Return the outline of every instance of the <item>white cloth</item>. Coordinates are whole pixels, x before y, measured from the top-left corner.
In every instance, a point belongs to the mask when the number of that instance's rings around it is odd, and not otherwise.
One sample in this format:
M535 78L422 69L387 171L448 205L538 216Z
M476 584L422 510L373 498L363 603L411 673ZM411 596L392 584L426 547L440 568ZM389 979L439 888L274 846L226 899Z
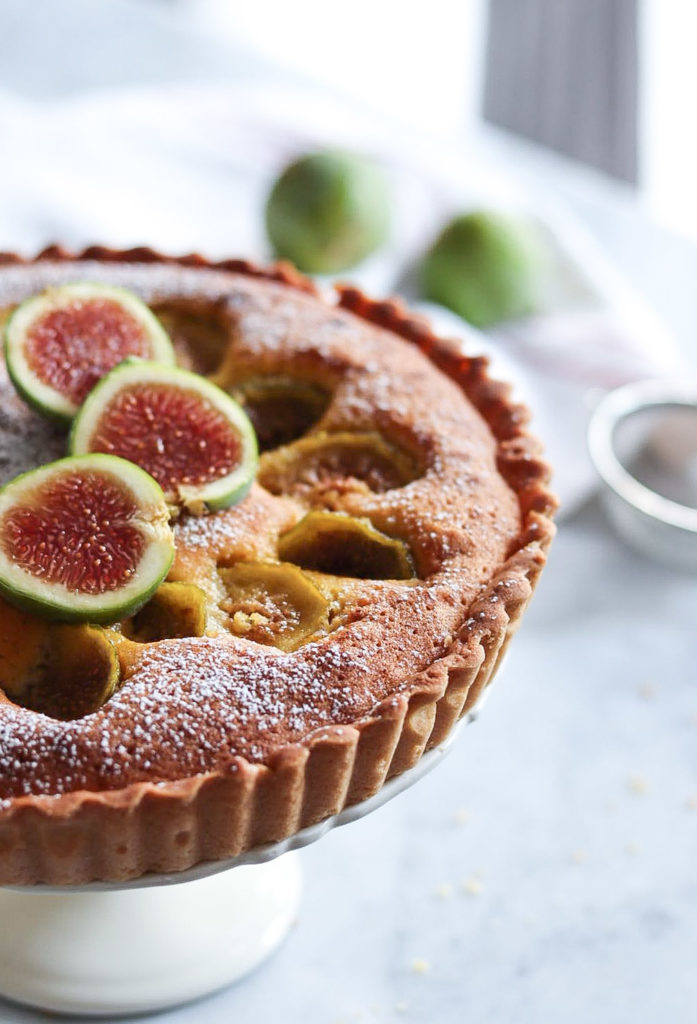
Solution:
M385 166L394 194L393 232L388 245L347 276L377 296L401 291L414 298L414 269L423 251L450 214L467 207L492 205L515 209L537 217L554 253L555 281L552 314L507 324L483 337L447 311L424 305L439 329L464 338L470 351L484 350L493 357L494 372L515 380L520 395L535 409L535 428L542 436L556 471L555 484L568 515L594 489L595 477L585 450L585 427L594 396L603 389L640 377L683 371L680 354L660 324L563 207L516 184L513 176L490 159L428 139L415 139L412 132L315 90L275 84L179 85L98 93L59 101L31 102L0 94L0 129L5 155L0 164L0 246L30 253L53 240L72 247L96 241L116 246L145 243L172 253L197 250L211 256L244 255L264 260L271 257L263 230L263 204L274 175L292 155L325 144L372 152Z

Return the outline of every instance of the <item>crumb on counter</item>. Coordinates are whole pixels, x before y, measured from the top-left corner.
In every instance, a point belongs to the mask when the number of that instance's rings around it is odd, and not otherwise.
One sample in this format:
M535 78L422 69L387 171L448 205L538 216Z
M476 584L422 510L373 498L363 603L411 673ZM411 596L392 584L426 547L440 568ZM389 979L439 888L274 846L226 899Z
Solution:
M464 881L462 885L462 889L466 894L474 896L480 895L483 890L483 884L480 878L473 876Z
M431 969L431 965L428 960L421 958L415 958L411 963L411 972L417 974L425 974L429 973Z
M451 898L454 892L453 885L447 881L437 886L434 892L435 897L441 900L446 900Z
M647 780L643 776L637 775L633 775L628 778L627 785L631 793L637 796L646 796L650 788Z

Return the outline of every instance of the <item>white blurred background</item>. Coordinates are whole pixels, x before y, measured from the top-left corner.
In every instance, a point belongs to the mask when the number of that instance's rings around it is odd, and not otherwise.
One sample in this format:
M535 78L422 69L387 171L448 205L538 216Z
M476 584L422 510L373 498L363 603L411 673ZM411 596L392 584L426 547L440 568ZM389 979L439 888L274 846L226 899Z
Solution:
M535 409L535 425L552 455L566 518L506 673L481 718L438 771L382 811L335 833L305 853L307 887L299 924L279 955L257 974L225 993L160 1018L172 1024L283 1020L292 1023L544 1024L563 1020L573 1024L693 1024L697 1002L695 851L697 815L694 576L641 557L613 534L597 502L597 479L586 457L585 430L591 406L604 386L638 376L694 373L697 366L697 154L692 107L697 90L697 4L680 0L430 0L417 6L383 0L273 2L269 0L0 0L0 248L31 254L50 242L158 245L169 251L271 258L262 214L270 185L286 161L309 148L338 144L373 154L388 172L396 207L392 237L349 275L375 294L398 292L419 303L413 269L448 216L482 204L521 209L543 225L566 282L565 302L542 315L477 335L451 313L430 308L442 328L491 353ZM0 1021L27 1024L44 1018L0 1000Z
M432 0L426 5L408 5L392 0L357 0L349 6L306 0L292 4L271 0L243 4L220 0L113 0L107 5L83 0L32 0L1 0L0 88L27 96L58 96L88 88L198 79L236 79L283 72L346 96L430 135L461 142L481 116L637 186L653 215L674 229L697 237L697 205L693 196L697 170L697 143L691 127L697 84L694 43L697 32L697 6L680 0Z

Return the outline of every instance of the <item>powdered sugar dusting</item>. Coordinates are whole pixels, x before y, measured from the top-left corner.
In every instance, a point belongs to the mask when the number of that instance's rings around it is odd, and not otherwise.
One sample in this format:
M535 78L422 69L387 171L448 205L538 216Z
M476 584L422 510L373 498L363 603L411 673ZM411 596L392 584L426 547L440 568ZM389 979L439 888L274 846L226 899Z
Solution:
M144 645L120 691L99 711L75 722L56 721L0 700L0 802L24 793L55 794L84 788L115 789L139 780L163 781L217 769L228 770L236 755L260 762L281 745L302 739L319 726L349 724L370 713L379 702L399 692L449 648L467 616L469 605L502 559L518 529L517 502L497 472L488 428L452 382L437 372L423 355L383 330L282 287L185 268L93 264L38 264L30 273L31 290L80 277L133 287L147 302L194 294L223 299L235 328L228 369L233 384L235 373L297 373L332 385L333 398L317 430L379 430L387 440L418 456L423 473L408 485L379 493L351 488L339 497L338 510L370 518L377 528L402 539L411 547L422 580L415 584L346 589L339 628L290 654L224 634ZM256 484L239 506L201 518L184 514L176 525L175 578L194 578L236 561L275 561L278 537L306 511L298 498L273 496ZM4 480L63 454L64 437L18 400L8 383L0 378L0 471ZM7 267L0 270L0 305L23 298L27 268Z
M8 379L3 365L0 371L0 487L16 476L65 455L65 433L45 420L30 409L19 399Z
M0 799L27 793L68 792L77 788L112 789L142 779L171 779L225 767L237 755L259 761L275 746L300 739L319 726L354 722L401 685L402 679L424 669L436 651L442 654L452 634L452 612L428 588L413 587L394 603L385 595L364 617L291 655L245 641L219 637L167 641L143 650L143 656L119 692L99 712L74 722L59 722L8 704L0 705ZM403 641L415 614L428 624L422 636Z

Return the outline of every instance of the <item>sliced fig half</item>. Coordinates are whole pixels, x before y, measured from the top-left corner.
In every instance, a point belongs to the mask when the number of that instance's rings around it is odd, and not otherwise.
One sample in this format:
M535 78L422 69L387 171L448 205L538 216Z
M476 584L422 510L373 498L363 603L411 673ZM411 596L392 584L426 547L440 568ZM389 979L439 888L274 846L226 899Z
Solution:
M174 536L169 524L169 511L159 484L133 463L105 454L62 459L16 478L0 490L0 593L13 605L57 621L111 623L132 614L146 602L168 572L174 553Z
M89 395L74 423L70 440L70 451L75 455L90 452L102 452L122 457L140 466L159 482L169 503L182 505L196 513L228 507L243 498L254 480L258 461L256 438L251 422L241 407L229 395L197 374L138 360L126 360L105 377Z
M366 579L409 579L415 576L412 560L407 547L404 543L377 530L369 520L350 516L344 513L324 511L311 511L290 530L279 537L278 552L280 558L309 570L314 570L328 574Z
M173 346L165 330L150 309L135 295L125 289L94 283L73 283L49 289L25 301L13 312L5 327L5 349L8 372L20 395L41 413L65 422L71 421L82 402L100 378L127 357L134 356L170 365L175 361Z

